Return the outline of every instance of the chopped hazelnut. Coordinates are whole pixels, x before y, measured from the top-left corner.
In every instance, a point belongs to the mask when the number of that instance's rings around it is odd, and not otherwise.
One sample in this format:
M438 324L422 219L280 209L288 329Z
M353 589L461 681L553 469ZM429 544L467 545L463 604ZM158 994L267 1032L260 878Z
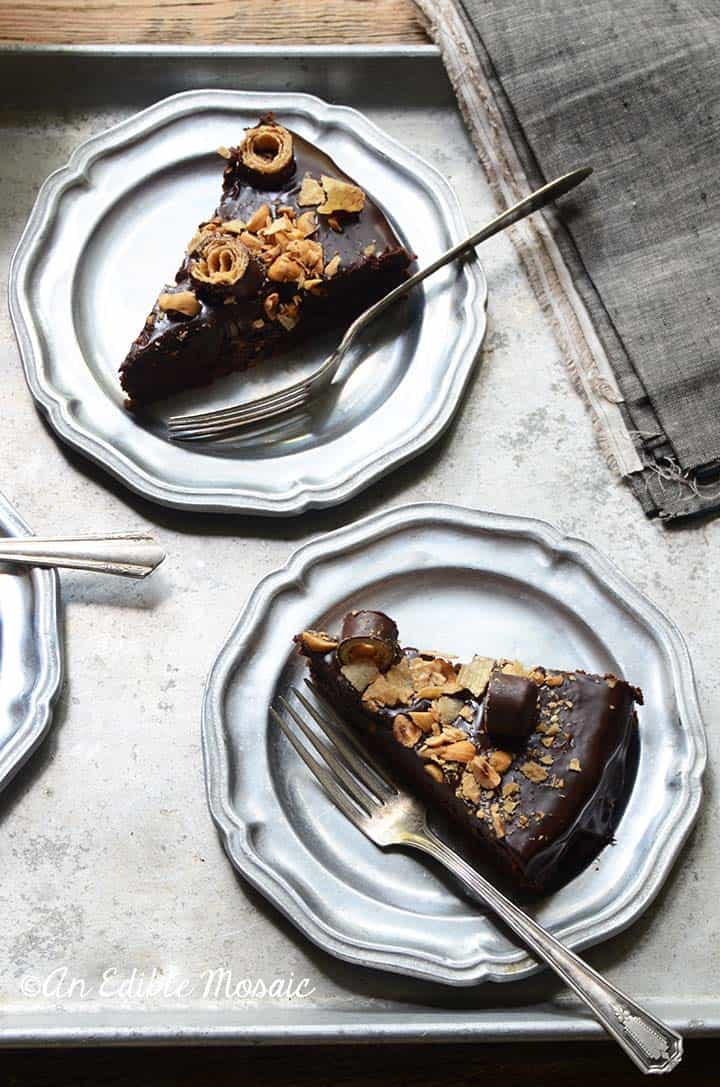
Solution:
M392 730L394 738L405 747L413 747L423 734L420 729L410 718L403 714L397 714L393 722L393 726Z
M307 174L303 180L297 202L299 206L305 206L318 205L324 202L326 198L325 191L318 181Z
M186 290L173 293L162 293L158 299L158 306L164 312L176 312L189 317L193 317L199 312L201 307L194 293Z
M472 761L470 765L470 769L478 783L482 788L493 790L500 784L501 780L500 774L497 771L491 764L487 757L483 755L477 755Z
M263 203L258 207L249 220L247 224L247 230L251 233L255 234L268 225L270 221L270 209L267 203Z
M535 783L540 783L545 781L548 776L547 770L537 762L531 761L527 761L520 766L520 770L526 778Z

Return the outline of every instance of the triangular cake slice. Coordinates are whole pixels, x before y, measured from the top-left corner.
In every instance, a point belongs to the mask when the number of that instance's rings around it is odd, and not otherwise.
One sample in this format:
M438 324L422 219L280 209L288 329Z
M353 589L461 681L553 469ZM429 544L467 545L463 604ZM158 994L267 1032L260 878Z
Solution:
M374 754L431 808L442 808L460 830L476 860L489 860L525 888L536 890L559 886L613 838L628 777L637 722L634 705L642 703L641 691L615 676L524 667L518 662L478 656L463 664L436 653L400 647L395 621L378 611L356 611L347 615L337 636L308 629L295 639L320 692L346 722L362 732Z
M121 367L120 378L130 408L137 408L182 390L207 384L219 377L244 368L275 349L289 348L300 339L331 327L340 327L403 280L411 258L381 210L355 181L342 172L326 154L267 115L251 128L237 148L219 148L218 173L222 180L222 198L214 214L202 224L190 240L174 283L163 287Z

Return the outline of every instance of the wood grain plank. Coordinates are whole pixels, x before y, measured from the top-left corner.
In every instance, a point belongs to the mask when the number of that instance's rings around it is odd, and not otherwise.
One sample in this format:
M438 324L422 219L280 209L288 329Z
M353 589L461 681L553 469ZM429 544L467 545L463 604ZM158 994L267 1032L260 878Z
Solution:
M32 0L5 1L0 6L0 42L75 43L272 44L356 44L421 43L428 42L411 0L344 0L341 4L326 0L155 0L151 4L140 0Z

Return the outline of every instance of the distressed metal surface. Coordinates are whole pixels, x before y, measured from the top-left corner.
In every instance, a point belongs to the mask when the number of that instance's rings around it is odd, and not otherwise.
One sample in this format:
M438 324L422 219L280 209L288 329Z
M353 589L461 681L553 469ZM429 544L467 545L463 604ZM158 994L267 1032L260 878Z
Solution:
M125 411L117 370L161 285L171 280L189 238L218 202L221 162L215 148L238 144L243 130L269 109L288 126L323 149L382 206L406 246L424 266L469 232L455 196L443 176L355 111L300 93L209 90L191 91L164 100L77 147L68 164L43 184L13 261L10 276L11 310L30 387L58 433L143 495L174 507L283 514L340 503L432 443L449 424L473 367L485 330L485 282L477 260L459 262L440 271L360 338L352 353L363 361L302 414L230 439L188 447L168 440L163 420L173 414L222 408L279 391L315 371L338 343L338 331L211 386L165 400L143 421Z
M69 680L50 737L0 797L0 856L4 923L0 932L0 1038L8 1042L159 1039L228 1041L531 1038L597 1036L600 1030L578 1011L575 1001L543 974L512 985L456 989L342 963L318 950L232 871L207 812L200 749L200 708L206 675L244 600L262 576L278 568L306 538L405 501L442 500L552 521L563 533L588 538L679 625L691 650L713 763L718 754L720 601L716 589L720 525L708 522L672 532L641 517L635 500L602 463L587 415L567 377L553 334L536 302L507 236L485 246L483 264L491 286L484 356L453 425L439 444L342 507L281 522L166 511L136 497L56 439L38 418L24 379L5 304L6 268L43 178L66 161L76 144L168 94L196 87L298 89L356 107L447 174L471 227L487 219L494 208L437 57L432 49L398 53L200 52L43 52L3 56L0 72L5 185L0 210L0 343L4 364L4 411L0 439L3 485L32 525L69 533L135 527L153 530L170 557L148 583L129 585L81 574L62 575ZM586 953L590 962L675 1025L696 1033L720 1030L717 978L719 948L714 915L720 891L717 796L711 769L698 824L654 904L630 929ZM95 986L104 970L162 972L199 982L192 995L26 995L22 979L42 977L57 966ZM242 977L306 976L316 991L308 998L207 999L201 984L205 970L223 966Z
M639 716L640 751L635 781L613 843L571 882L533 907L533 915L571 948L596 944L635 921L655 897L686 839L700 804L705 741L688 653L677 630L593 548L540 522L436 505L399 508L347 527L298 550L285 568L267 577L250 599L211 673L204 704L203 733L210 806L234 864L319 946L346 959L458 985L516 980L538 969L524 948L471 902L464 901L439 867L397 850L381 852L334 807L269 717L268 706L303 682L306 668L287 635L306 628L336 631L349 608L385 609L397 621L403 643L453 652L466 661L475 653L626 677L646 694Z

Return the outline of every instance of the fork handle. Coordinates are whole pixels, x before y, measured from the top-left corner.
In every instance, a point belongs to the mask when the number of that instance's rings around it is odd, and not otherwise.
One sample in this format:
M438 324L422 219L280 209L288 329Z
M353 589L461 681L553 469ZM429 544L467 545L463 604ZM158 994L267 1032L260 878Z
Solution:
M613 1038L644 1073L660 1074L670 1072L682 1059L683 1041L680 1035L634 1002L577 956L479 874L428 828L425 835L410 833L402 839L404 843L424 852L439 861L452 872L521 939L536 955L551 967L585 1004Z
M125 533L102 536L83 536L67 538L45 538L33 537L0 539L0 562L16 563L39 567L62 567L111 574L138 579L146 577L164 560L165 554L151 536L137 533Z
M443 267L491 237L569 192L592 173L592 167L586 166L571 171L542 186L495 217L479 230L450 248L428 265L405 280L362 313L348 328L332 358L343 356L360 330L412 288Z

